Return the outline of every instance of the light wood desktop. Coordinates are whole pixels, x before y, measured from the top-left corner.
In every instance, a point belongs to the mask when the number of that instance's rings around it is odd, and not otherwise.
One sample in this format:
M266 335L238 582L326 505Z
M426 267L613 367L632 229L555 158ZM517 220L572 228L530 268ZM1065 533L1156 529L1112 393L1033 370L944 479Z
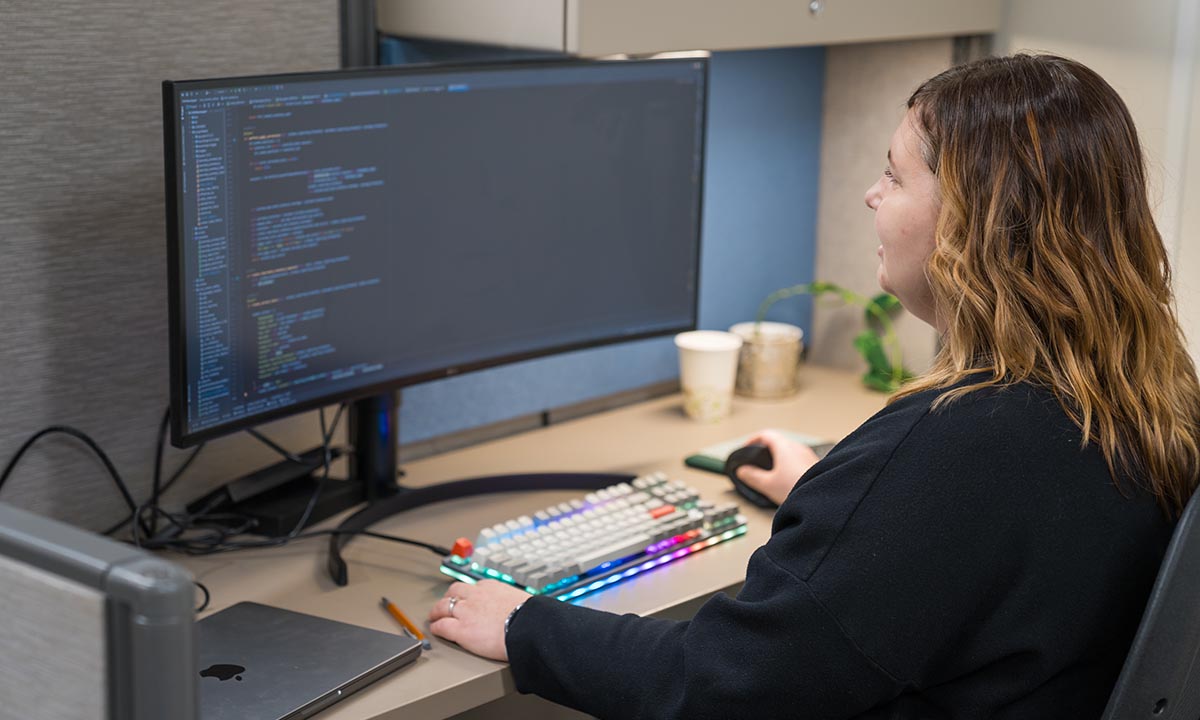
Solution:
M667 396L405 464L404 485L418 486L479 475L555 471L642 473L663 471L697 489L707 501L737 501L748 519L749 533L578 601L587 606L617 612L662 615L742 582L749 555L769 538L772 513L741 500L725 477L685 467L682 458L698 449L770 426L830 439L842 438L885 404L885 396L865 389L856 374L810 366L803 368L801 392L784 400L735 399L731 417L713 424L698 424L682 414L680 395ZM338 588L325 571L326 539L298 541L285 547L179 560L210 588L212 599L207 614L246 599L390 632L400 632L397 622L379 605L384 594L425 630L427 612L451 581L437 570L441 560L426 550L368 538L355 538L344 553L349 566L349 586ZM411 665L321 713L322 720L408 720L449 717L516 692L507 665L480 659L434 636L433 648ZM457 536L473 536L480 527L534 511L582 493L566 491L492 494L442 503L391 517L372 529L449 546Z

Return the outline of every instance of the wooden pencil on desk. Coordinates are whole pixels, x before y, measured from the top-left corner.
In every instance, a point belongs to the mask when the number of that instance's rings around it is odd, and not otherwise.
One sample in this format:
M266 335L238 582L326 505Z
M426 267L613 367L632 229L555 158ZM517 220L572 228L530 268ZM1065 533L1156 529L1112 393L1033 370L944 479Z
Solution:
M382 606L402 625L408 634L421 643L423 649L427 650L431 649L431 643L423 634L416 625L412 623L396 605L392 603L384 596L381 600Z

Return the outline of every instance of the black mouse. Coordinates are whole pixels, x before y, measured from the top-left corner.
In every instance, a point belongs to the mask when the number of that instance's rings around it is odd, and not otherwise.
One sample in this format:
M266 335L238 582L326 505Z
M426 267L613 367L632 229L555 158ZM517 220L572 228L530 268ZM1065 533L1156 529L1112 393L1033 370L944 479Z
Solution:
M734 450L728 457L724 469L725 473L732 481L735 491L749 502L759 507L766 508L777 508L776 504L764 495L750 487L737 477L736 470L743 465L749 464L767 470L773 469L773 459L769 449L763 444L750 444Z

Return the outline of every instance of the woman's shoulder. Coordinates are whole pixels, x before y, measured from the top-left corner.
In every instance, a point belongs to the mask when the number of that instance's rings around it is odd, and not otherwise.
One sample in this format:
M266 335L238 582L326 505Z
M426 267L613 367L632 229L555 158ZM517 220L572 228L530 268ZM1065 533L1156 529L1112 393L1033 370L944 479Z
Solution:
M999 433L1057 442L1070 437L1078 451L1082 443L1082 431L1068 414L1063 402L1051 388L1030 382L1017 382L973 387L979 380L969 378L950 386L914 394L918 407L926 409L921 421L922 432L949 438L978 436L985 441Z
M888 424L921 424L955 432L970 432L980 424L1014 423L1019 427L1027 427L1031 422L1040 425L1048 422L1057 427L1075 427L1061 402L1052 389L1032 382L1014 382L989 385L979 385L986 376L977 374L948 385L925 389L897 399L865 423L864 428L887 418Z
M1088 473L1109 473L1095 446L1083 444L1082 433L1051 389L1033 383L1021 382L970 388L966 393L953 393L979 382L978 376L944 387L927 389L899 398L861 425L829 454L830 465L848 465L875 476L886 468L916 477L923 476L933 467L948 469L953 467L974 472L1004 467L1018 473L1040 475L1043 469L1051 472L1071 467L1073 473L1087 469Z
M969 478L994 492L1027 493L1032 485L1045 487L1048 482L1062 492L1065 484L1090 493L1099 486L1112 487L1112 474L1095 442L1084 442L1082 430L1052 388L1028 381L976 387L979 376L945 387L925 390L900 398L860 428L859 446L872 449L882 472L886 466L889 477L907 477L921 486L937 477L952 485L960 478Z

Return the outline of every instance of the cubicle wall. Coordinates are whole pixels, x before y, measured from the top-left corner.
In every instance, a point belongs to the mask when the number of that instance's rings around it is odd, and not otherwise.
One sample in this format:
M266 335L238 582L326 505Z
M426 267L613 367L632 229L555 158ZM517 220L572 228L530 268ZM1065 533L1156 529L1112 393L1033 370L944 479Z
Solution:
M338 65L337 4L323 0L65 0L50 3L0 2L0 219L0 464L35 430L53 423L69 423L92 435L111 456L139 499L148 495L157 426L167 402L167 327L161 107L162 79L325 69ZM39 442L0 492L0 500L94 529L110 525L124 513L120 498L99 462L77 441L53 435ZM220 480L273 460L272 451L244 437L222 442L204 456L173 497L195 496ZM309 446L318 435L312 416L270 427L277 440L293 447Z
M827 49L823 109L823 140L819 175L816 277L835 281L865 294L877 292L878 238L874 229L874 213L865 207L865 190L880 177L891 137L906 111L906 98L921 82L951 66L955 42L947 37L925 40L837 46ZM862 329L862 308L826 301L816 308L812 322L810 362L861 372L865 364L852 349L853 339ZM936 331L916 318L903 312L897 319L896 328L905 366L918 373L929 366L936 347Z

